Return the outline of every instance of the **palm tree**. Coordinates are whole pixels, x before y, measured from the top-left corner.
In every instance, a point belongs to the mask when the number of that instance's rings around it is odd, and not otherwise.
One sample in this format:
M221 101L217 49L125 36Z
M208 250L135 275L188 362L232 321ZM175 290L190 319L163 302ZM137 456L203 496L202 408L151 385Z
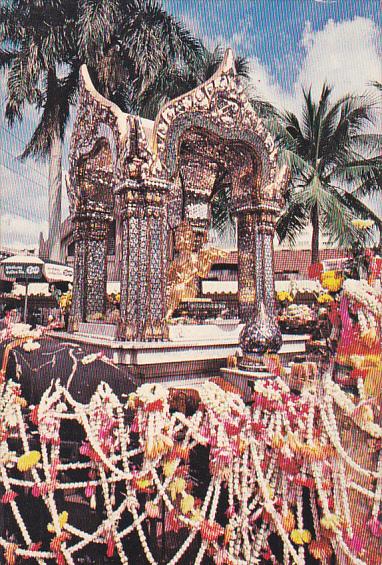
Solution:
M376 103L371 97L348 95L332 104L330 100L332 89L324 84L318 104L313 101L311 91L303 91L304 101L300 120L294 113L286 112L281 117L281 124L273 124L283 151L283 158L292 169L292 181L287 192L287 206L278 223L277 229L280 240L288 238L293 242L297 236L308 224L312 224L311 260L313 264L319 261L319 245L321 232L339 245L348 245L360 236L351 223L353 217L369 215L367 207L348 189L356 185L358 191L375 180L381 173L382 160L380 155L375 155L376 148L382 138L380 134L368 133Z
M8 99L6 109L6 117L11 126L16 119L22 119L25 104L32 104L41 111L40 121L22 155L24 159L30 156L49 159L49 256L58 259L60 239L59 235L62 181L62 142L71 107L74 102L78 87L79 69L82 63L87 63L93 80L101 93L121 105L123 110L130 110L151 86L157 76L168 65L177 60L193 68L202 49L200 42L163 10L155 0L81 0L17 0L0 8L0 38L3 48L0 52L0 68L8 68Z
M74 33L69 24L72 18L72 6L67 2L54 2L22 0L17 0L1 7L0 16L0 40L9 48L1 51L0 63L2 68L8 68L8 97L6 109L6 118L11 125L17 120L21 120L25 106L31 104L41 111L40 121L23 153L22 159L32 155L45 158L49 154L49 255L57 259L59 247L59 234L61 210L61 168L62 146L61 142L69 115L69 107L74 95L76 86L76 74L72 68L59 79L58 70L70 58L74 61Z

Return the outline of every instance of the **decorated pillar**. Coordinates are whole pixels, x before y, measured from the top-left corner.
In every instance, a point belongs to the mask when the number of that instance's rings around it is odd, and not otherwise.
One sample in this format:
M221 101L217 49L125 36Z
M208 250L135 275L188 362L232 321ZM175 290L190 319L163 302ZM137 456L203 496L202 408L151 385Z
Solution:
M237 218L238 240L238 288L239 316L241 321L246 323L254 319L256 312L255 253L255 231L256 227L255 216L253 213L240 213Z
M112 216L108 210L104 209L101 205L97 205L97 209L89 209L77 210L74 219L75 257L74 266L73 298L69 322L69 331L76 331L80 322L90 321L104 315L106 310L107 259L107 237Z
M240 337L240 342L244 355L242 365L245 368L253 369L262 364L262 356L267 352L277 352L282 344L282 336L276 318L274 272L274 256L273 243L276 217L280 209L276 204L261 204L256 207L254 219L255 277L256 314L245 326Z
M163 181L150 179L145 181L137 181L130 179L117 188L116 193L120 209L122 221L122 258L121 281L121 339L143 341L150 341L163 340L166 336L166 326L164 322L165 312L167 248L168 234L165 200L168 184Z

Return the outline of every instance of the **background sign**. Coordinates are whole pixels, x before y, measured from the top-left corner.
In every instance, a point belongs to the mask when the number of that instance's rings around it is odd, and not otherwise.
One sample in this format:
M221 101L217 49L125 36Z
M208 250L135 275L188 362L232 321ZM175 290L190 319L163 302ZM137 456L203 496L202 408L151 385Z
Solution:
M73 282L73 267L57 264L49 263L45 263L44 268L44 272L46 279L50 282L55 282L59 281L66 282Z
M30 280L35 279L40 279L42 276L42 265L36 264L31 265L25 264L4 264L4 273L6 277L13 278L22 278Z

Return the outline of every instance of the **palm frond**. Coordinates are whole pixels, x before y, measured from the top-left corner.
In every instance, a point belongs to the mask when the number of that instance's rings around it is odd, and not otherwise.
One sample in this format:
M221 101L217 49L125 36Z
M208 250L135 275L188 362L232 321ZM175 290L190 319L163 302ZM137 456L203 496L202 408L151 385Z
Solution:
M63 138L70 111L70 106L74 101L74 99L78 85L79 66L73 68L69 74L63 79L58 79L52 71L48 72L46 87L44 94L44 105L42 114L39 123L26 147L21 155L21 159L25 159L31 156L44 159L49 153L53 137L57 134Z
M39 64L36 51L32 45L30 49L24 49L18 52L14 58L8 72L7 83L8 95L5 116L11 125L17 119L21 119L22 115L22 108L26 102L34 102L36 99L36 84L39 74Z
M276 225L276 232L280 242L286 240L295 245L297 239L301 232L305 229L309 222L309 214L306 207L300 202L293 199L287 204L286 208L280 216Z
M110 42L120 15L119 7L117 2L113 0L103 0L100 2L97 0L82 0L80 9L77 28L79 53L82 60L86 61L94 65L98 62L100 57L105 51L106 45Z
M0 67L1 69L5 68L10 67L12 63L15 59L17 57L17 53L16 51L12 51L5 49L0 49Z

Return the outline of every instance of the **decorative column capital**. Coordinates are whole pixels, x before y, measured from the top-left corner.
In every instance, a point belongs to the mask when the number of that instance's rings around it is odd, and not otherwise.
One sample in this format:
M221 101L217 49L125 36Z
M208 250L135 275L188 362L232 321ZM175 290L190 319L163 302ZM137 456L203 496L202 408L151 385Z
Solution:
M95 240L99 241L107 238L109 227L109 225L113 218L113 216L109 213L98 211L94 211L86 210L76 214L74 217L74 241L83 240Z
M168 183L154 179L148 179L145 181L139 181L131 179L127 179L116 187L115 194L122 218L151 216L155 217L159 217L163 211L166 203L168 188Z
M281 210L277 203L262 203L257 205L254 210L256 217L258 227L264 230L272 229L274 232L276 222Z

